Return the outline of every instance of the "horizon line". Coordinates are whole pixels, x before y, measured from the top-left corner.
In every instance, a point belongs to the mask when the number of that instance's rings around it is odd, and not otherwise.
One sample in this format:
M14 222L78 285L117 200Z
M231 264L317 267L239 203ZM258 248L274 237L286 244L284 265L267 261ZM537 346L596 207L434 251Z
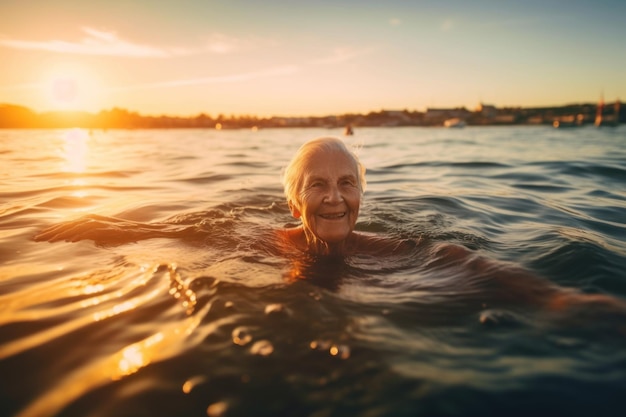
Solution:
M84 113L94 115L104 112L117 109L137 114L142 117L162 117L187 118L194 118L203 115L210 116L210 113L206 111L200 111L194 114L180 115L164 113L157 114L151 113L143 113L139 110L135 110L115 105L109 108L102 108L96 111L76 109L42 110L37 110L25 105L10 103L0 102L0 108L5 107L20 107L26 109L39 115L47 114L70 113ZM282 116L278 115L264 116L260 116L256 114L244 113L230 113L227 117L240 116L250 116L262 118L271 118L275 117L290 118L305 118L326 117L338 115L365 114L389 111L403 111L425 113L429 110L453 110L464 109L469 110L467 106L461 105L462 106L444 107L426 107L424 111L406 108L400 109L389 109L381 108L378 110L370 110L366 112L359 112L349 111L345 112L320 115L298 115ZM571 102L563 104L546 105L526 106L517 105L513 106L500 106L479 101L477 105L493 106L497 109L531 109L554 108L581 105L598 105L598 101L589 101ZM225 112L217 112L216 115L226 116ZM599 101L605 105L608 103L603 100ZM621 103L620 98L615 101Z

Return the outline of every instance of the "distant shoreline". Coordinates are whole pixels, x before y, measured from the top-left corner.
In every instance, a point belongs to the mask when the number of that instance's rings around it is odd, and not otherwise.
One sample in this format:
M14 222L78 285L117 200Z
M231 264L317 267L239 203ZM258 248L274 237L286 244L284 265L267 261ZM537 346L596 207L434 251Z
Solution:
M191 117L169 116L147 116L121 108L103 110L96 114L86 112L66 111L37 113L26 107L9 104L0 104L0 128L44 128L129 129L191 128L228 129L253 129L298 127L343 128L349 125L353 128L366 127L395 127L408 126L441 127L447 119L456 118L463 120L465 126L510 125L551 125L558 120L564 123L569 120L576 120L578 125L593 124L598 113L614 118L619 123L626 123L626 106L620 106L617 101L616 104L601 105L588 103L563 105L565 106L532 108L512 107L499 108L488 105L480 105L474 110L469 110L463 107L428 109L424 112L405 110L387 110L373 111L365 114L353 113L338 115L299 117L286 117L226 116L220 115L213 117L203 113Z

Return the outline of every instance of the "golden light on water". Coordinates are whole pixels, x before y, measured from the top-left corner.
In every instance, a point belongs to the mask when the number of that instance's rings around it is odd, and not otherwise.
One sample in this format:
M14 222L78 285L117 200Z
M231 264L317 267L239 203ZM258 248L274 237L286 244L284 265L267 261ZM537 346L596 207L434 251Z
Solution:
M116 368L112 373L112 379L118 379L131 374L150 363L156 355L164 338L164 334L159 332L146 339L134 344L128 346L117 354L112 361L116 364Z
M102 284L87 284L83 289L83 293L87 295L96 294L101 292L105 290L105 286Z
M183 321L164 326L162 330L144 339L126 346L112 355L99 360L95 360L75 372L60 377L56 385L44 395L38 398L25 409L16 417L37 417L43 415L52 415L87 392L105 384L109 381L122 379L139 371L152 363L158 362L178 353L183 345L190 342L188 338L198 326L210 308L211 304L207 304L199 314L189 317ZM222 323L217 323L209 329L217 329ZM67 334L67 330L63 329L60 334ZM194 385L190 385L185 388L191 390ZM202 382L192 380L193 384Z
M89 152L89 145L90 137L87 131L83 129L73 129L68 131L63 135L62 154L64 159L64 163L62 168L63 172L78 173L83 173L87 171Z
M186 394L189 394L196 386L200 385L208 380L208 378L207 377L203 375L199 375L191 378L185 381L182 387L182 391Z
M72 187L76 187L76 191L72 192L70 196L78 198L83 198L88 196L88 193L82 188L87 186L87 182L85 180L81 179L73 179L70 184Z

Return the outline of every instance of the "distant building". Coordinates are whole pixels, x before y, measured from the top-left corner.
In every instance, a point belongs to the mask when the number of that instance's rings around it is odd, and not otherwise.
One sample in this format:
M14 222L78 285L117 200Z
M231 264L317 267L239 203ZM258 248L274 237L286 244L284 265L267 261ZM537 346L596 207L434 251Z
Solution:
M494 117L489 117L494 119L494 122L501 124L513 124L516 120L516 115L514 114L503 114L501 115L497 115Z
M468 110L464 108L453 108L449 109L445 108L427 108L426 112L424 116L426 120L440 120L452 118L466 119L472 114Z
M403 110L381 110L381 117L385 119L384 126L397 126L410 123L411 119L407 112Z
M489 118L495 118L497 115L497 110L496 106L483 104L483 102L479 103L475 110L475 112L480 114L482 117Z
M408 116L406 111L402 110L382 110L383 113L386 117L405 121L409 121L410 117Z

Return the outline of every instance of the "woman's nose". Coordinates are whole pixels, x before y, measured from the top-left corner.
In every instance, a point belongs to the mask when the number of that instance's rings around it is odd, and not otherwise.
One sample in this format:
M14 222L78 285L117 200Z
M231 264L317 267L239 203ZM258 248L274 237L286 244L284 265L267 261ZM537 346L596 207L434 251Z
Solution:
M342 201L342 196L338 186L330 186L327 191L326 197L326 201L329 203L337 203Z

